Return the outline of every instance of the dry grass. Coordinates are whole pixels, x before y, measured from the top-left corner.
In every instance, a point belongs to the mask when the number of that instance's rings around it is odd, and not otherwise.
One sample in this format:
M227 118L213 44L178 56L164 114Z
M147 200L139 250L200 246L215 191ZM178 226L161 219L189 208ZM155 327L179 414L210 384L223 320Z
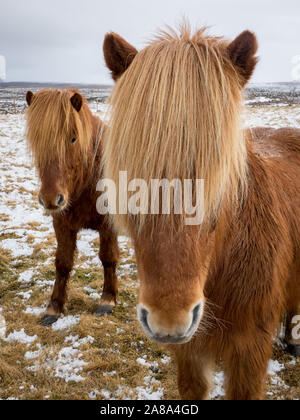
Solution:
M41 266L48 259L42 251L38 259L38 269L35 265L36 258L23 258L17 263L9 256L7 251L1 252L1 261L0 265L1 279L0 293L2 313L7 325L6 337L12 332L24 329L27 335L39 337L34 343L28 346L24 344L1 342L0 349L0 398L18 397L24 399L42 399L49 395L49 399L88 399L91 391L96 390L100 392L99 398L105 398L101 393L102 389L110 392L111 397L137 397L136 387L145 387L144 378L149 376L149 369L138 364L137 359L146 355L148 363L158 362L158 366L151 367L151 378L160 381L153 385L153 392L160 387L168 390L167 398L178 398L174 379L175 372L173 365L160 363L165 351L148 341L137 323L135 310L137 290L136 267L131 257L123 260L120 269L122 273L122 265L129 264L133 267L129 274L120 274L120 290L119 305L112 316L98 319L93 313L97 304L97 299L91 298L84 288L100 294L103 277L102 268L92 270L77 268L69 288L69 298L66 310L66 316L80 316L80 322L72 328L59 331L39 326L39 317L23 313L29 307L41 307L50 297L50 288L37 286L35 280L40 279L51 281L54 277L54 265ZM57 364L57 355L64 348L70 346L64 341L69 335L78 336L77 341L89 336L94 338L94 342L80 346L81 359L87 363L79 374L85 381L66 383L65 379L55 377ZM32 282L21 288L18 279L21 273L32 268L36 270ZM25 355L28 351L37 351L41 345L41 353L36 359L26 360ZM18 293L32 291L29 300L24 300ZM84 262L85 258L81 255L80 262ZM36 365L34 371L29 370ZM114 376L108 374L115 371Z

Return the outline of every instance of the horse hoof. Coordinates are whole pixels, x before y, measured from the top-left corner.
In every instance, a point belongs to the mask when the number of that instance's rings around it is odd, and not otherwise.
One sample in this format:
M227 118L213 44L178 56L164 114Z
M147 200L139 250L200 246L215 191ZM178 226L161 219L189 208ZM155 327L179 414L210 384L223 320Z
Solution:
M295 357L298 358L300 357L300 345L288 345L287 349L290 354Z
M41 321L42 326L50 326L57 322L58 318L57 316L51 315L44 315Z
M96 311L96 315L100 317L103 316L113 313L114 307L113 305L105 304L107 305L104 304L100 305L99 305Z

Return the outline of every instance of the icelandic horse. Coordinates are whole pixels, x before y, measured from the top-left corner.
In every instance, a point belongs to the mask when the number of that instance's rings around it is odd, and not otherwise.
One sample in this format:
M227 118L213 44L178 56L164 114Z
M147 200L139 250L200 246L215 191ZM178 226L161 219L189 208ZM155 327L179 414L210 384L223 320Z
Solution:
M179 34L173 30L162 32L140 52L115 33L107 34L104 43L104 53L107 65L116 83L109 101L111 107L110 128L106 134L104 153L105 177L118 183L119 171L127 171L128 180L143 179L149 186L152 180L205 180L204 219L200 226L186 225L184 215L172 214L119 214L114 217L115 226L131 235L135 249L140 280L138 317L147 335L156 342L171 345L178 365L178 386L182 399L205 399L209 397L212 372L216 362L222 361L225 369L227 398L235 400L263 399L268 363L272 353L272 341L283 315L288 312L287 338L290 351L299 357L300 339L294 333L292 322L300 311L300 130L291 128L245 130L241 121L243 109L243 91L256 66L257 40L253 33L245 30L232 42L206 35L205 29L192 35L188 25L183 24Z
M33 93L29 91L26 96L27 103L29 107L27 111L27 138L41 182L41 188L39 194L39 201L41 205L52 218L57 241L56 262L56 280L50 302L42 319L42 325L49 326L56 322L63 311L67 296L67 285L74 263L74 257L77 241L77 234L83 229L92 229L100 234L100 249L99 256L104 268L104 284L102 297L96 312L99 316L111 313L116 303L118 291L118 285L116 270L119 256L118 241L117 236L107 217L97 213L96 205L99 194L96 187L101 175L101 162L103 150L103 143L102 134L103 124L101 120L92 114L85 99L76 89L66 90L45 90Z

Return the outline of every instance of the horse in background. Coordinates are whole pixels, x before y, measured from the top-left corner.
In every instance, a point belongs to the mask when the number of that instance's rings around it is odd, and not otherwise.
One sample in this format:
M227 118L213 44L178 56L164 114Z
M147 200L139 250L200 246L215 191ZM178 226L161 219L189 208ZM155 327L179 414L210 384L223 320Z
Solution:
M100 316L111 312L116 304L118 289L116 270L119 254L117 235L106 217L99 215L96 208L96 202L99 195L95 189L101 175L101 163L103 144L101 136L103 125L102 121L92 114L83 96L76 90L43 90L34 94L30 91L25 95L29 107L27 111L27 138L41 182L41 187L39 195L39 202L52 217L57 240L56 263L56 280L49 305L42 319L43 326L54 324L63 312L67 294L67 283L74 264L74 258L78 232L84 229L91 229L98 232L100 236L100 249L99 256L104 268L104 285L102 297L97 312Z
M284 313L288 313L287 338L290 351L299 356L300 340L291 336L293 316L300 313L300 129L257 129L245 131L242 127L243 91L256 66L257 40L253 33L245 31L232 42L208 36L201 30L192 35L188 25L183 25L179 34L175 31L162 32L145 48L139 52L116 33L107 34L104 43L104 57L116 83L109 101L111 108L110 128L107 132L104 150L104 175L118 185L119 171L127 170L128 180L143 179L150 185L152 179L205 180L205 217L201 226L186 226L183 217L173 212L169 215L114 215L115 227L133 237L140 280L138 318L147 335L156 342L171 345L178 365L178 385L182 399L207 399L210 393L212 372L216 362L223 361L226 377L227 398L235 400L263 399L268 363L272 353L272 341Z

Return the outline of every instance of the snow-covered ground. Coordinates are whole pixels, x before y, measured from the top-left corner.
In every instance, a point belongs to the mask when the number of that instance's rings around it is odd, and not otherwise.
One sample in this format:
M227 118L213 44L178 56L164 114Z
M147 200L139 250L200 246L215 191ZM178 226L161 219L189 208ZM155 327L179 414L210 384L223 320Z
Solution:
M163 353L159 347L149 342L140 329L136 320L135 308L138 286L133 251L127 238L120 238L122 259L119 271L121 293L119 306L114 315L103 319L96 318L93 314L93 307L100 298L102 277L98 255L98 236L91 232L84 232L79 236L78 247L79 253L72 277L66 314L51 329L45 329L37 323L46 306L54 280L54 265L55 239L51 219L45 216L37 202L38 180L29 158L24 137L25 126L24 113L14 113L0 114L0 237L0 398L26 399L31 398L49 399L60 398L108 399L121 398L158 399L177 398L175 369L168 355ZM299 362L288 356L284 356L280 349L275 351L279 359L270 361L268 395L269 399L282 399L285 394L290 398L299 398L299 384L292 385L299 376ZM264 106L248 109L244 122L251 126L300 126L300 106ZM218 399L224 396L224 375L219 371L215 376L215 386L211 397ZM298 375L294 381L285 379L292 376L297 368Z

